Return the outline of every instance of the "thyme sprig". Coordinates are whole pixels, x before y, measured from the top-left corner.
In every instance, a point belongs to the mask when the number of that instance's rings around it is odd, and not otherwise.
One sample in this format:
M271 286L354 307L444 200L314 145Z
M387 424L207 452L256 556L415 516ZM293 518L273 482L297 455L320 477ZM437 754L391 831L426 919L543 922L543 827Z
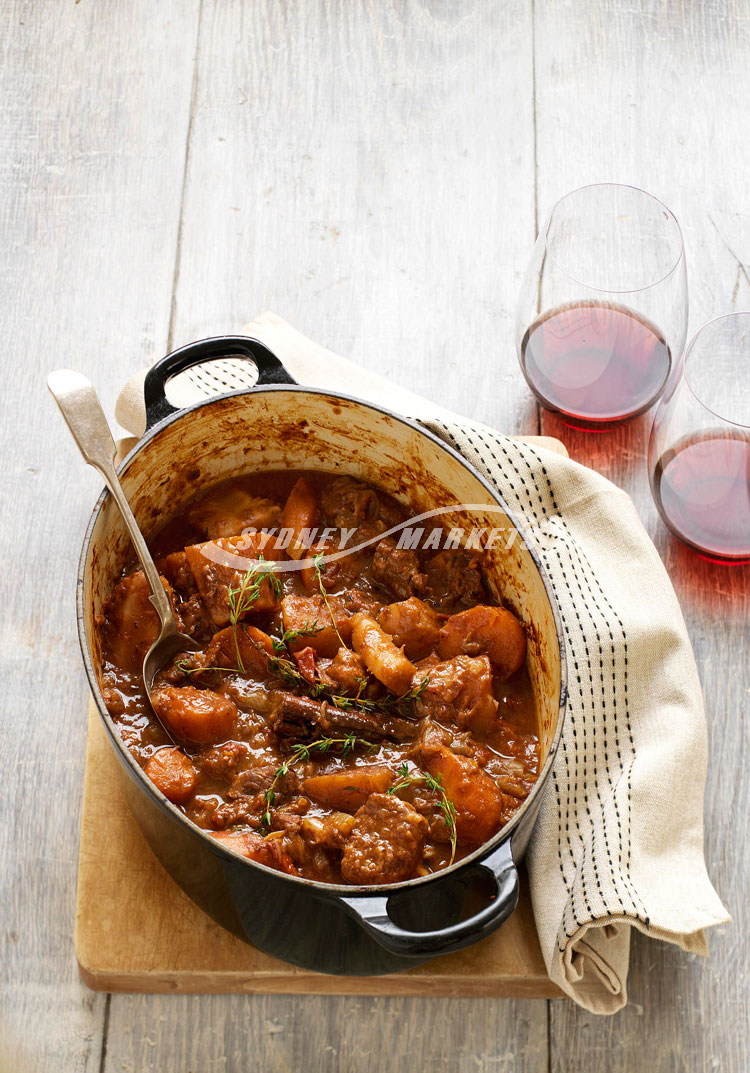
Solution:
M343 709L357 707L367 711L379 711L384 714L391 714L395 712L407 718L412 714L411 706L422 694L429 683L430 675L425 675L418 684L405 693L399 696L390 694L374 699L364 697L362 694L369 681L368 677L358 679L358 693L353 697L331 695L329 699L338 707Z
M305 623L298 629L283 629L280 637L271 639L273 652L279 654L284 654L288 653L288 646L303 637L315 636L323 630L325 626L318 624L317 618L311 623Z
M335 693L322 682L311 684L300 672L294 661L287 655L267 653L266 649L258 642L253 642L256 646L268 659L269 668L276 673L289 685L300 688L309 696L315 699L323 699L340 710L358 709L368 712L379 712L385 715L396 713L407 718L412 715L411 706L423 693L430 680L429 675L425 675L418 684L401 696L387 695L375 700L362 695L370 679L366 675L358 679L357 694L350 696Z
M319 590L328 611L332 626L342 648L347 648L338 629L325 587L323 584L322 575L325 570L325 566L323 562L324 554L320 553L313 557L313 566L318 585Z
M238 667L241 673L245 670L240 651L237 629L239 621L250 609L259 598L261 587L266 580L277 598L281 595L282 589L281 582L275 574L272 567L268 570L261 569L265 561L261 553L258 558L258 562L253 564L242 576L238 586L228 588L228 599L230 614L230 625L232 629Z
M244 673L244 668L234 667L227 667L209 664L202 666L190 667L187 659L177 659L174 664L175 669L187 677L209 671L228 673Z
M280 780L286 776L292 766L300 762L308 761L313 751L324 754L334 747L340 747L340 754L343 759L358 746L364 747L369 751L376 749L377 745L352 734L342 738L322 738L311 742L295 744L292 748L291 756L276 769L271 783L264 795L264 811L262 817L262 826L271 827L271 810L276 800L276 788Z
M253 642L263 654L267 656L269 668L274 672L285 682L290 685L304 688L309 686L307 680L301 675L295 662L287 655L275 654L269 654L263 645L258 642Z
M407 788L417 782L422 782L430 790L440 796L440 805L450 837L451 851L449 866L454 862L457 845L456 812L454 805L447 796L440 775L434 777L426 772L420 771L414 775L410 773L407 763L405 762L396 770L399 780L388 789L387 793L394 795L399 791Z
M430 674L425 674L418 684L401 696L397 696L390 694L380 699L381 700L377 703L387 710L396 710L400 715L408 717L412 712L412 706L423 694L430 681Z

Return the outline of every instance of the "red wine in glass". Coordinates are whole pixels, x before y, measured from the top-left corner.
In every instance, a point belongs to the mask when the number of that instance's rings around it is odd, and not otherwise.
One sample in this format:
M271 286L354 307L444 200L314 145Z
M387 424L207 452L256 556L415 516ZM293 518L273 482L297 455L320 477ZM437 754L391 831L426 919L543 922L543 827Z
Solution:
M660 331L646 319L619 305L588 301L568 304L548 312L531 324L521 341L521 365L530 387L545 406L592 427L629 418L647 410L661 394L670 371L671 359L669 349Z
M750 561L750 434L737 430L718 429L684 437L657 460L652 479L653 494L659 510L665 522L680 538L707 555L738 561Z

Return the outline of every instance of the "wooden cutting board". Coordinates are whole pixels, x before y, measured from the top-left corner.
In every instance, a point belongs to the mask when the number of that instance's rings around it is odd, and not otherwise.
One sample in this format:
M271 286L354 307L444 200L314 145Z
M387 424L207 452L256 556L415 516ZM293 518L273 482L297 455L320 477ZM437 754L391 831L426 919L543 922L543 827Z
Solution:
M267 955L225 931L195 905L165 871L142 837L122 794L115 757L92 700L89 713L75 929L75 949L82 979L91 988L104 991L160 992L234 992L395 995L559 997L561 993L547 976L536 933L525 874L517 910L496 933L474 946L398 974L373 977L345 977L321 975L289 965ZM529 440L565 452L559 441Z

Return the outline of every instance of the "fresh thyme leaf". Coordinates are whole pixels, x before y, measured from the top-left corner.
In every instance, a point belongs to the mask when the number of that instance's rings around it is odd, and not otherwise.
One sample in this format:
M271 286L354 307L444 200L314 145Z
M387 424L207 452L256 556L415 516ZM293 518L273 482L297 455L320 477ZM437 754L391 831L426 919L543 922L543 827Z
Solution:
M420 698L429 682L430 677L427 673L421 680L417 686L413 686L408 692L400 696L387 695L381 698L375 703L375 707L383 710L387 712L394 711L403 716L408 717L413 714L413 708L414 702Z
M232 628L238 667L242 673L245 669L240 652L237 630L239 621L250 609L259 597L262 584L267 580L276 597L280 596L282 590L281 583L274 573L272 567L268 570L261 569L265 561L262 553L255 564L242 575L238 586L228 588L228 599L230 614L230 624Z
M244 673L244 667L226 667L215 665L207 665L195 667L190 667L187 660L177 660L174 664L175 669L179 670L183 674L188 677L192 675L208 671L227 673Z
M424 783L429 790L440 797L440 807L450 836L451 850L449 866L454 862L457 846L457 839L456 812L454 804L447 796L440 775L434 777L427 772L421 771L415 774L410 774L408 766L405 762L396 770L399 780L388 789L386 793L395 795L399 791L406 789L418 781Z
M311 623L305 623L298 629L288 630L284 628L279 638L272 638L272 648L275 653L287 653L289 644L303 637L315 636L325 628L316 620Z
M258 648L268 659L269 668L274 672L285 682L290 685L304 688L309 685L306 679L302 676L294 662L286 656L269 654L261 643L255 643Z
M175 661L174 666L179 672L187 676L194 674L207 669L206 667L190 667L186 659L180 659Z

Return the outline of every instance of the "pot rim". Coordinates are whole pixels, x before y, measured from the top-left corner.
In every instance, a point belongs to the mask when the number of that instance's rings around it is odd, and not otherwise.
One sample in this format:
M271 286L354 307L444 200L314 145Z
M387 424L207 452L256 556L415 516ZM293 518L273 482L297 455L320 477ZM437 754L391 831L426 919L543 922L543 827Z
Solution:
M230 398L260 395L266 392L283 392L322 396L357 404L407 426L435 444L479 481L493 500L500 506L521 536L539 574L553 615L560 658L560 689L557 723L548 754L531 792L509 822L490 839L450 866L431 874L392 884L368 885L331 884L285 873L244 857L224 847L185 815L153 785L119 735L104 702L86 638L83 599L85 569L94 527L110 492L103 488L94 506L84 536L77 577L76 609L79 643L88 680L97 709L111 740L121 756L156 803L204 843L213 854L234 864L243 863L251 868L259 868L275 877L309 888L318 895L344 895L351 897L394 894L398 892L439 882L464 870L481 865L483 859L512 837L524 818L534 807L544 791L558 748L566 715L568 695L566 651L560 614L553 587L533 541L498 491L459 452L418 422L370 401L328 389L292 384L274 384L240 389L212 396L177 410L149 426L117 467L118 476L122 476L140 452L165 428L194 412Z

